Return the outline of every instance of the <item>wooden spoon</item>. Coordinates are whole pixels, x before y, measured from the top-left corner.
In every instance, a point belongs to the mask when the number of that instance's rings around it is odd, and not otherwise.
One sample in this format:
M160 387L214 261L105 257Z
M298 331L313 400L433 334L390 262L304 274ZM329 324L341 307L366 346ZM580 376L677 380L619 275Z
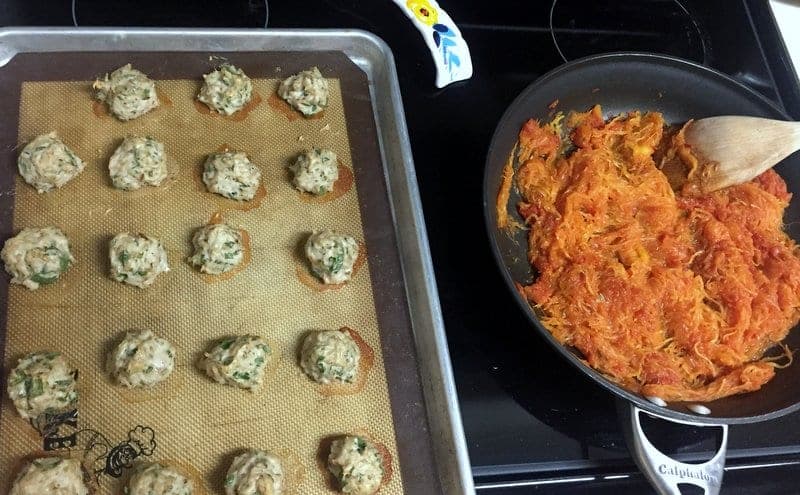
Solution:
M754 117L734 116L720 116L697 120L690 123L685 130L685 139L703 166L696 177L702 192L709 192L748 181L766 171L791 154L800 149L800 122L781 121Z

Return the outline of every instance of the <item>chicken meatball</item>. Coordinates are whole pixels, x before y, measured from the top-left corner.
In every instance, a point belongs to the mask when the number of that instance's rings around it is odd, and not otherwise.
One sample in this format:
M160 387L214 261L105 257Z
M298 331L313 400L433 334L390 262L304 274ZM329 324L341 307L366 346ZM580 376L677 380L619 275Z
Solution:
M165 380L174 370L176 350L171 343L164 339L156 336L149 330L135 330L129 331L111 354L110 363L112 375L118 383L129 388L138 387L151 387Z
M36 188L39 193L47 192L57 188L60 188L83 171L85 164L74 152L61 141L55 132L36 137L23 148L18 158L18 168L21 175L26 182Z
M215 193L227 198L242 201L253 200L259 187L261 174L259 169L248 160L246 153L226 151L209 155L204 164L203 181L210 192Z
M93 85L96 99L106 103L111 113L115 115L119 120L125 121L137 118L160 105L154 82L141 72L132 68L131 64L126 64L110 74L106 74L104 78L96 80Z
M313 67L310 69L302 71L282 81L278 89L278 95L293 107L304 115L309 116L316 114L322 111L327 107L328 103L329 90L327 81L322 75L317 67Z
M114 187L123 190L139 190L143 185L156 186L160 185L167 176L167 169L165 153L163 144L150 137L127 137L116 150L109 161L109 172Z
M6 271L12 276L11 282L23 285L32 291L44 285L53 283L69 268L74 261L68 240L61 230L54 227L23 229L20 233L6 241L0 253L0 257L5 264Z
M192 482L174 469L168 466L157 463L142 464L137 467L128 482L124 493L127 495L192 495L194 490Z
M304 340L301 350L301 367L306 374L318 383L327 384L333 382L352 383L355 379L358 371L360 358L360 350L357 344L349 333L345 329L339 330L312 332Z
M312 271L326 284L339 284L350 280L353 274L355 263L359 255L359 245L353 237L325 230L313 233L308 239L305 245L305 253L311 265Z
M205 358L202 363L202 367L210 378L218 383L246 389L253 391L262 385L267 363L271 356L271 349L265 340L260 337L252 335L245 335L222 339L204 354Z
M347 435L335 440L332 444L328 460L328 469L339 481L341 492L352 495L370 495L376 493L380 487L384 472L382 455L372 442L362 437Z
M211 224L198 229L193 236L194 254L189 258L189 262L198 267L201 272L217 275L230 271L242 262L244 258L244 250L242 233L227 224Z
M19 360L18 365L9 373L7 386L9 396L21 417L25 419L34 419L44 413L57 413L66 411L75 407L78 401L78 392L76 384L77 370L70 365L64 356L56 352L37 352L28 355Z
M280 457L273 454L259 450L251 450L234 458L224 481L226 495L282 495L284 491L284 473Z
M251 80L241 69L229 64L223 64L217 69L203 76L204 83L197 97L198 100L204 103L211 109L223 115L230 115L240 110L251 100L253 88Z
M300 154L295 161L289 168L294 173L293 183L296 188L302 191L317 195L321 195L332 191L334 184L339 177L337 156L332 150L314 148Z
M140 288L144 288L152 285L158 275L169 270L167 255L164 247L161 242L153 238L140 234L120 233L111 240L110 244L109 253L111 268L111 278Z
M34 460L25 466L16 478L8 495L88 495L88 490L85 484L80 462L78 460L59 457L43 457Z

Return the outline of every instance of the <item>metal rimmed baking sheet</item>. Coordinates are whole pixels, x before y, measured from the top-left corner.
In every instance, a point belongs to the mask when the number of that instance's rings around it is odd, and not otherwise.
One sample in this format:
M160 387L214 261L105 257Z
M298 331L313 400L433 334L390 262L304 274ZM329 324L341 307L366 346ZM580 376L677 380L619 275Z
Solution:
M292 62L271 64L265 61L250 68L257 78L277 77L262 70L280 68L289 74L325 51L360 70L361 89L349 93L342 77L342 92L360 212L364 223L364 240L370 255L369 269L373 283L379 277L389 285L373 291L380 328L380 347L385 358L399 357L397 367L386 361L387 379L400 471L405 484L418 480L421 492L407 485L405 492L422 493L435 488L423 471L438 472L445 492L457 494L470 488L469 474L452 381L419 204L391 55L383 44L366 33L213 31L183 32L155 30L125 31L9 30L0 34L0 58L11 59L0 72L1 83L10 83L15 63L24 62L26 52L35 52L53 64L33 64L28 81L85 81L116 66L106 63L101 70L91 64L107 53L127 52L125 57L148 56L147 50L181 52L175 57L187 62L195 54L208 65L207 55L238 57L249 51L248 61L283 53ZM22 136L15 136L12 147L3 142L4 167L13 168L16 152L12 149ZM155 79L175 79L177 75L159 74L159 67L170 66L163 56L160 63L152 66ZM59 64L68 53L83 58L81 63ZM52 77L55 66L74 73L73 77ZM413 440L424 436L436 460ZM370 108L366 113L352 110L360 106ZM416 355L419 366L405 358ZM6 221L14 221L5 209ZM378 193L361 193L374 188Z

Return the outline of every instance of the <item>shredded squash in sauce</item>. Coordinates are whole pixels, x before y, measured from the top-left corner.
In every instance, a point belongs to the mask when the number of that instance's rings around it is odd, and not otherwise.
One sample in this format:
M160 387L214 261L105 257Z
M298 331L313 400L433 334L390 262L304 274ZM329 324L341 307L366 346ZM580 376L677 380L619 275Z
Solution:
M682 142L682 133L666 133L662 114L633 112L604 121L599 106L587 112L568 116L569 140L561 138L558 126L528 121L520 131L516 183L522 199L517 208L529 227L529 260L539 274L532 284L520 289L541 316L541 321L557 340L578 350L587 363L629 390L671 401L709 401L735 394L757 390L775 375L776 359L765 357L765 351L779 345L800 317L800 259L797 245L783 232L782 215L791 197L782 178L771 169L750 182L701 196L688 186L675 194L658 166L662 160L678 157L693 169L691 150ZM791 353L785 346L782 353L791 361Z

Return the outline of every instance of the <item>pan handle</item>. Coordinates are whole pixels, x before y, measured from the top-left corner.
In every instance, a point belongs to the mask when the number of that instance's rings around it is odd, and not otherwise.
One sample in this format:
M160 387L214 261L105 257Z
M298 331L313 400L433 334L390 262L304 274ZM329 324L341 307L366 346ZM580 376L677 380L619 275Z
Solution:
M681 495L678 484L689 484L697 486L703 489L706 495L719 495L723 476L728 437L728 424L709 425L676 420L645 411L630 403L628 407L622 409L627 411L629 417L624 425L630 444L634 460L647 479L660 495ZM689 464L679 462L662 453L650 442L642 428L640 420L640 413L645 413L670 422L698 426L722 427L722 437L719 449L710 461L700 464Z

